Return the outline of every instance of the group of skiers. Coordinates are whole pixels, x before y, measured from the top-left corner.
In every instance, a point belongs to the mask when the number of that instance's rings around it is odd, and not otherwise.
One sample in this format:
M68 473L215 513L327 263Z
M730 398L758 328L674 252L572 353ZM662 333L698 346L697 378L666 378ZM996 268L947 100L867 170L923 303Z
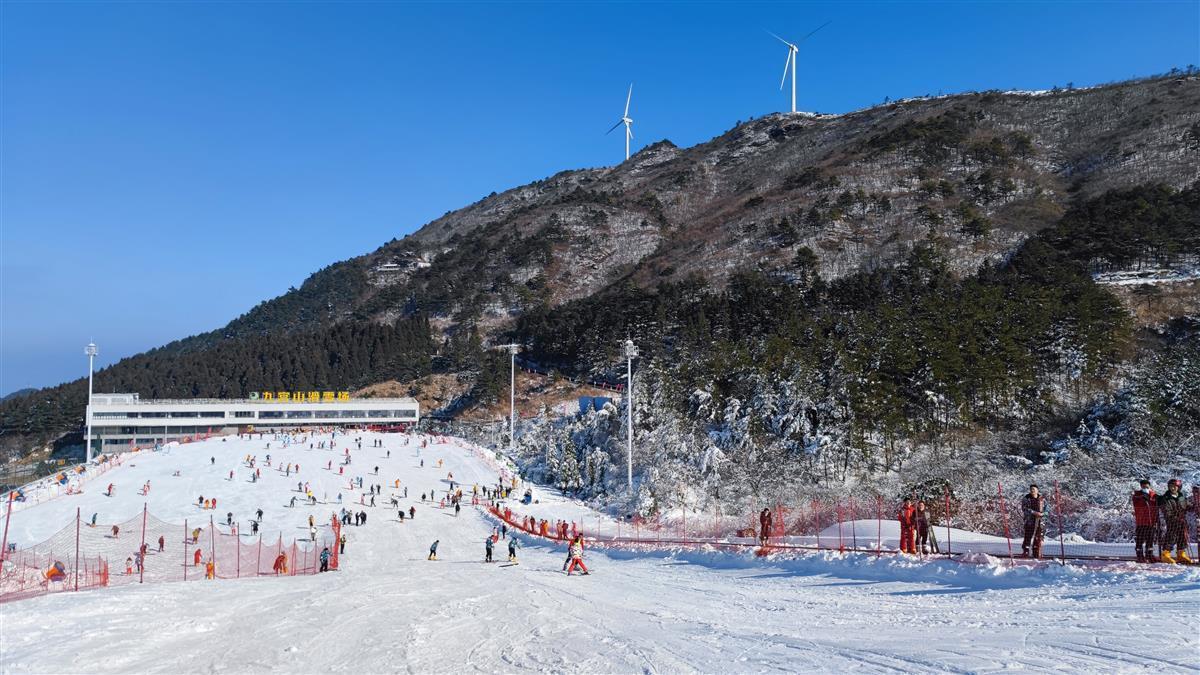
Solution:
M1187 530L1187 513L1196 506L1193 501L1188 499L1182 492L1182 480L1174 478L1167 483L1167 492L1156 495L1148 479L1141 480L1139 489L1133 492L1131 496L1135 522L1135 552L1138 562L1193 563L1188 551ZM1154 556L1154 545L1157 541L1159 545L1159 557ZM1197 490L1193 489L1193 499Z

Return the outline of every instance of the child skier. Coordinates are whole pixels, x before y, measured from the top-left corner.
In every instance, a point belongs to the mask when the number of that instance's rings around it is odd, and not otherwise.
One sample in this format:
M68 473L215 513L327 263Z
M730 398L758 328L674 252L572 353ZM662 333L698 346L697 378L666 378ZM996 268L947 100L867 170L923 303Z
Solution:
M567 575L570 576L573 569L577 566L581 569L583 575L588 575L589 572L583 562L582 556L583 554L583 541L581 535L576 535L570 545L568 550L570 562L566 570Z
M508 540L508 561L511 563L517 563L517 556L516 552L520 545L518 540L515 536Z
M435 540L431 546L427 560L437 560L437 548L440 540Z
M493 537L489 535L489 536L485 538L485 562L493 562L493 553L494 541Z

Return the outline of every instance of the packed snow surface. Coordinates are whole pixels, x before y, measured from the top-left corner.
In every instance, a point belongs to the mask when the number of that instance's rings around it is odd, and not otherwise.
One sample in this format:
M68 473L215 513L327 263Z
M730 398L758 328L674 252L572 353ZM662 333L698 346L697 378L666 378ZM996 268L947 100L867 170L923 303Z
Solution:
M1011 669L1104 672L1139 670L1194 671L1200 668L1200 576L1196 568L1127 565L1091 570L1068 566L1008 567L979 552L968 563L828 553L791 558L697 550L588 550L586 560L592 575L566 577L561 570L565 549L521 536L520 565L507 566L505 541L496 547L498 563L483 563L484 542L495 522L469 506L459 514L420 502L420 492L446 488L449 473L466 486L495 484L501 467L488 453L458 440L421 446L421 436L362 434L362 450L348 437L339 437L332 450L308 449L328 435L280 448L278 440L216 439L138 455L86 487L84 494L57 498L14 514L9 539L28 544L59 530L81 509L86 519L95 511L100 525L135 517L145 501L158 518L208 518L195 506L198 495L218 497L218 520L231 510L240 522L262 507L265 531L302 532L310 512L324 518L335 509L338 492L348 504L360 496L336 470L348 447L353 460L346 473L385 486L364 527L347 527L349 542L338 572L313 576L148 584L47 596L0 605L0 670L6 673L119 672L590 672L985 672ZM536 510L546 517L587 517L582 506L535 488ZM247 453L302 466L299 478L268 470L253 484L242 461ZM402 523L388 506L397 478L409 491L401 506L417 506L416 519ZM322 504L287 506L299 480L308 482ZM439 561L426 561L428 547L440 539ZM115 497L102 494L109 481L115 484ZM150 479L150 495L136 493Z

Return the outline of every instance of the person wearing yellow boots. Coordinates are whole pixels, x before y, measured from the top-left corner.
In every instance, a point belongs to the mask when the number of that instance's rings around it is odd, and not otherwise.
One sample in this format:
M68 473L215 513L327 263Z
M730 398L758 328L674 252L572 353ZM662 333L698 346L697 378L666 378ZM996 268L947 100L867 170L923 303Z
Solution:
M1187 513L1191 507L1191 502L1181 493L1182 481L1178 478L1169 480L1167 492L1158 496L1157 503L1160 516L1163 520L1165 532L1161 544L1160 562L1171 564L1178 562L1188 564L1193 562L1188 553L1187 532ZM1173 549L1178 553L1172 557Z

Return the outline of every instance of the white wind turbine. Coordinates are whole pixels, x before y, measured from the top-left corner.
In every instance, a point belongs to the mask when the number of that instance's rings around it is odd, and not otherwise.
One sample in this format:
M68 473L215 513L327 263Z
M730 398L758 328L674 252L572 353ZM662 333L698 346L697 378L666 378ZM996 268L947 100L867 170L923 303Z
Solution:
M632 90L632 82L627 95L626 105L623 115L614 126L609 129L606 135L610 133L622 124L625 124L625 159L628 160L630 155L630 141L633 137L632 130L632 125L633 121L629 116L629 112Z
M796 43L789 42L769 31L768 33L786 45L789 49L781 82L780 89L782 89L787 80L789 67L790 65L792 82L791 91L791 113L797 112L796 103L796 62L799 49L798 45L829 24L831 22L827 22L806 35Z

